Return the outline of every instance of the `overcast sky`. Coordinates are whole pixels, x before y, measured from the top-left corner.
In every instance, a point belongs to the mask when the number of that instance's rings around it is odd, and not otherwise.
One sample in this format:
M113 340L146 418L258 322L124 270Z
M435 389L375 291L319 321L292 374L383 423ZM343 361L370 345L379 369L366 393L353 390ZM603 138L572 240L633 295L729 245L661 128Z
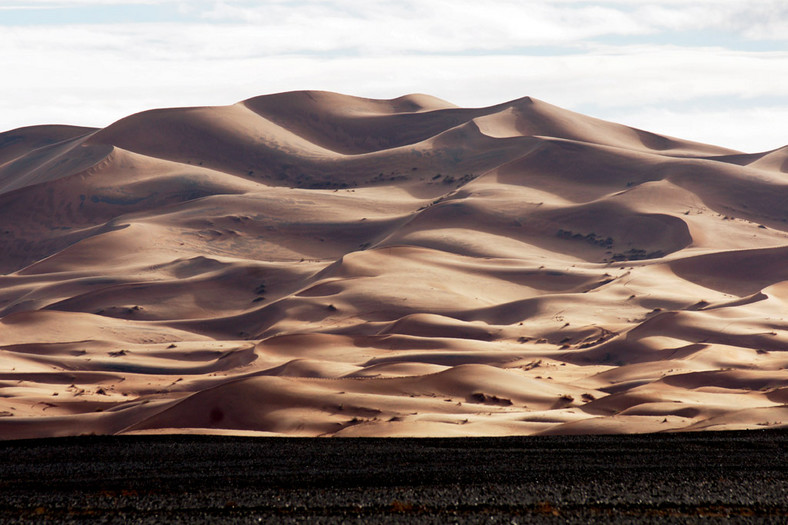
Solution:
M390 98L413 92L428 93L462 106L485 106L529 95L572 110L657 132L752 152L788 145L788 0L643 0L611 1L557 0L262 0L191 1L161 0L0 0L0 131L33 124L62 123L102 127L128 114L158 107L229 104L261 94L300 89L321 89L374 98Z

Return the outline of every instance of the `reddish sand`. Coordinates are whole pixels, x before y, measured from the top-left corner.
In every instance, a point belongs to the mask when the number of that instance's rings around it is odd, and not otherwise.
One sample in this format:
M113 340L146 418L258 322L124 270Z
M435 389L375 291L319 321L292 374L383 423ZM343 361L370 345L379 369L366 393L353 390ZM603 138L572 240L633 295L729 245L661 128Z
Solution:
M788 148L750 155L664 136L590 118L527 97L488 108L463 109L424 94L375 101L324 92L296 92L259 97L232 106L154 110L131 116L102 129L55 126L23 127L0 136L0 439L86 434L161 433L215 433L303 436L447 436L640 432L788 427Z

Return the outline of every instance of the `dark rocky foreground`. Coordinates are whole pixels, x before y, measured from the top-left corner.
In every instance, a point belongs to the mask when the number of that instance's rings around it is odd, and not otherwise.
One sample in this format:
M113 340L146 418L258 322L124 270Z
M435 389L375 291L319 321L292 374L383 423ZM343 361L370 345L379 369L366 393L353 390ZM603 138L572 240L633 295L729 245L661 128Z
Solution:
M0 442L0 521L4 523L105 521L137 523L170 522L448 522L663 522L712 521L785 523L788 518L788 432L781 430L640 435L434 439L310 439L185 436L85 437Z

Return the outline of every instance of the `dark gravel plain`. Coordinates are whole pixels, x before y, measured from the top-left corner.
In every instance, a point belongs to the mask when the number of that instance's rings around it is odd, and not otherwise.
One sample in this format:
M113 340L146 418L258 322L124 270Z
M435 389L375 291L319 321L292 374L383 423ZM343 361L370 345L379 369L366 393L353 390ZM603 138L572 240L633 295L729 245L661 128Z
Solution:
M788 523L788 430L631 435L428 439L314 439L195 436L96 436L0 442L0 523L122 522L127 523L308 522L331 523L591 523L695 522L714 523Z

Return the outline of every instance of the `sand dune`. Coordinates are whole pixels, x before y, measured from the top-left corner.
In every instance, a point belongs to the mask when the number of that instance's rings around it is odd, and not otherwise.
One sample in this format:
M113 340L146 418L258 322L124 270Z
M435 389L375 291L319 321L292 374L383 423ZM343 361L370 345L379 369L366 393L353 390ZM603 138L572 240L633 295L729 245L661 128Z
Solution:
M0 439L86 434L189 432L314 436L445 436L645 432L757 428L788 425L788 269L788 149L748 154L660 135L580 115L528 97L486 108L461 108L424 94L377 101L326 92L292 92L253 98L232 106L153 110L133 115L102 129L59 126L21 128L0 134Z

